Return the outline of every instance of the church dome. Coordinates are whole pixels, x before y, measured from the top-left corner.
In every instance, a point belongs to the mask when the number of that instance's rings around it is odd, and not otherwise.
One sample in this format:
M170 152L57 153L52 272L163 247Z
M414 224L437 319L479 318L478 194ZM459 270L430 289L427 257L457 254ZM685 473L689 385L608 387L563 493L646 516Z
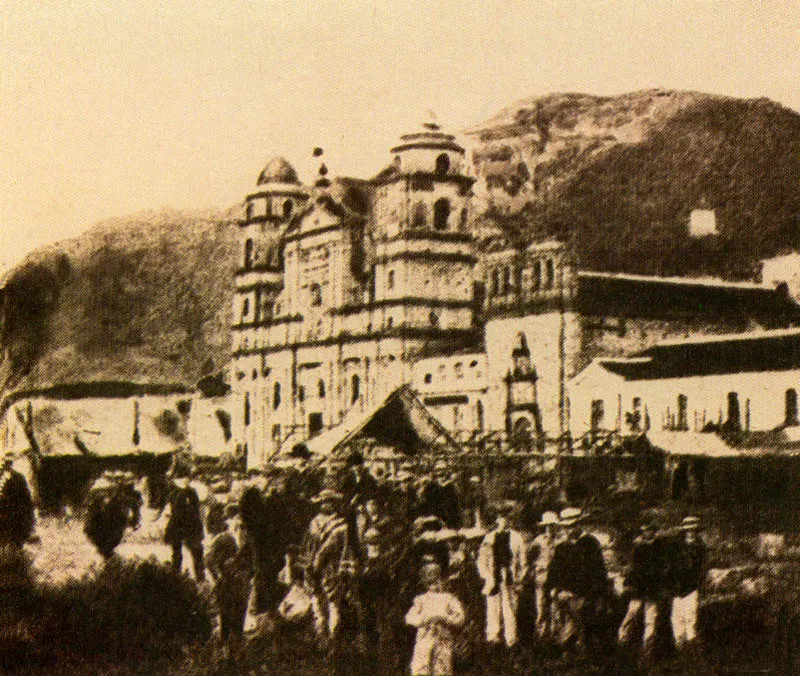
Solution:
M272 183L295 184L299 183L297 172L285 158L278 156L269 161L258 177L257 185L263 185Z
M392 154L413 149L438 150L450 151L460 154L464 154L464 148L457 143L454 135L443 132L437 123L430 121L422 124L420 129L411 133L403 134L400 138L400 143L391 149Z

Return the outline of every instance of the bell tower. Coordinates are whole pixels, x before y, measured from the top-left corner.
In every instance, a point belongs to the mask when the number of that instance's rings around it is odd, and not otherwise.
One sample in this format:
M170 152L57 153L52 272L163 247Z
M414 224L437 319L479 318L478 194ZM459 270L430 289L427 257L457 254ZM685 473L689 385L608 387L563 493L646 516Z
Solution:
M531 355L524 332L519 332L518 337L518 344L512 351L512 369L507 373L506 378L507 401L506 406L506 430L513 443L518 446L531 446L532 441L540 441L543 433L537 394L537 384L538 376L531 362Z
M404 327L411 330L467 329L472 326L473 269L475 264L474 239L470 226L470 205L474 178L466 174L465 149L456 142L454 135L443 132L437 123L429 121L413 132L402 135L392 150L393 162L375 178L374 228L375 252L375 300L386 308L385 328Z

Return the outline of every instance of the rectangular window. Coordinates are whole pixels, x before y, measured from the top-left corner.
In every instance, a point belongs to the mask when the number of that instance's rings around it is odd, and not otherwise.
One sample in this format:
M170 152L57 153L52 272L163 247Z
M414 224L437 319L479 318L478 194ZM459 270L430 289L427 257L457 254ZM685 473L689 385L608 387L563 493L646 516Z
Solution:
M604 416L604 401L597 399L591 402L590 427L592 432L596 432L603 428Z
M309 432L309 438L312 438L318 435L322 431L323 427L323 413L311 413L308 418Z

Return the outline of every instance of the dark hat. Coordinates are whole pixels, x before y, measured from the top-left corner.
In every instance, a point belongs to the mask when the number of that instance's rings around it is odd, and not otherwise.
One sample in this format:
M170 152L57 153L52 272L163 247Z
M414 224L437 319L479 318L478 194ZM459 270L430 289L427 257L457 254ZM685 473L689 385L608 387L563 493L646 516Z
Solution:
M350 467L361 466L364 462L364 458L363 454L358 451L353 451L350 455L347 460L347 466Z

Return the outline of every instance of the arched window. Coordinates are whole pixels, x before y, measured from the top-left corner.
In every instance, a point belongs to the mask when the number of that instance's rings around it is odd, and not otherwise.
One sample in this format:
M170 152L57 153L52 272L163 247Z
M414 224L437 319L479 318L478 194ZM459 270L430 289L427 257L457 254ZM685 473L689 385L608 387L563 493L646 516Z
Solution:
M386 323L387 330L393 328L393 317L389 316Z
M244 425L249 427L250 423L251 412L250 405L250 401L249 394L245 392L244 403L244 409L243 413L244 417Z
M249 298L245 298L242 305L242 320L244 320L247 316L248 318L250 307Z
M529 419L525 417L520 417L514 423L512 431L512 443L515 450L520 451L529 451L532 443L532 427Z
M253 213L253 206L252 202L248 202L246 206L246 213L245 217L248 222L252 217Z
M311 306L320 306L322 303L322 291L320 285L316 283L312 283L309 288L310 298L310 302Z
M291 215L293 210L293 203L291 199L286 199L283 205L283 214L284 218L288 219Z
M275 382L273 388L273 409L276 410L280 407L281 401L281 386L279 382Z
M387 274L387 289L391 289L390 290L394 288L395 278L395 271L393 270L389 270Z
M677 398L677 408L678 412L677 417L677 429L680 430L685 431L689 429L688 424L688 397L683 394L679 394Z
M450 168L450 161L449 156L445 153L441 153L436 159L435 167L435 171L436 175L440 177L446 175Z
M552 259L547 259L545 266L545 288L550 289L553 287L555 274L554 273L554 264Z
M245 269L249 269L253 266L253 262L254 244L252 239L247 239L244 246L244 259L243 264Z
M418 229L425 228L428 222L428 206L423 202L419 202L414 208L412 220L412 228Z
M319 379L318 384L318 397L321 398L325 398L326 394L326 390L325 381L321 379Z
M356 404L360 397L360 378L358 374L353 374L351 378L351 404Z
M542 280L542 268L541 261L537 260L534 264L533 268L532 283L532 289L535 293L537 291L541 288Z
M449 201L445 198L441 198L434 203L434 229L441 231L446 230L448 226L448 221L451 209Z
M797 391L792 388L785 391L785 425L790 426L798 425L798 400Z
M482 401L479 400L476 405L476 426L479 432L483 432L484 428L484 407Z
M503 270L503 294L508 296L511 292L511 268L507 266Z
M465 206L461 211L460 216L460 220L459 227L460 231L464 232L467 230L468 220L468 210Z

